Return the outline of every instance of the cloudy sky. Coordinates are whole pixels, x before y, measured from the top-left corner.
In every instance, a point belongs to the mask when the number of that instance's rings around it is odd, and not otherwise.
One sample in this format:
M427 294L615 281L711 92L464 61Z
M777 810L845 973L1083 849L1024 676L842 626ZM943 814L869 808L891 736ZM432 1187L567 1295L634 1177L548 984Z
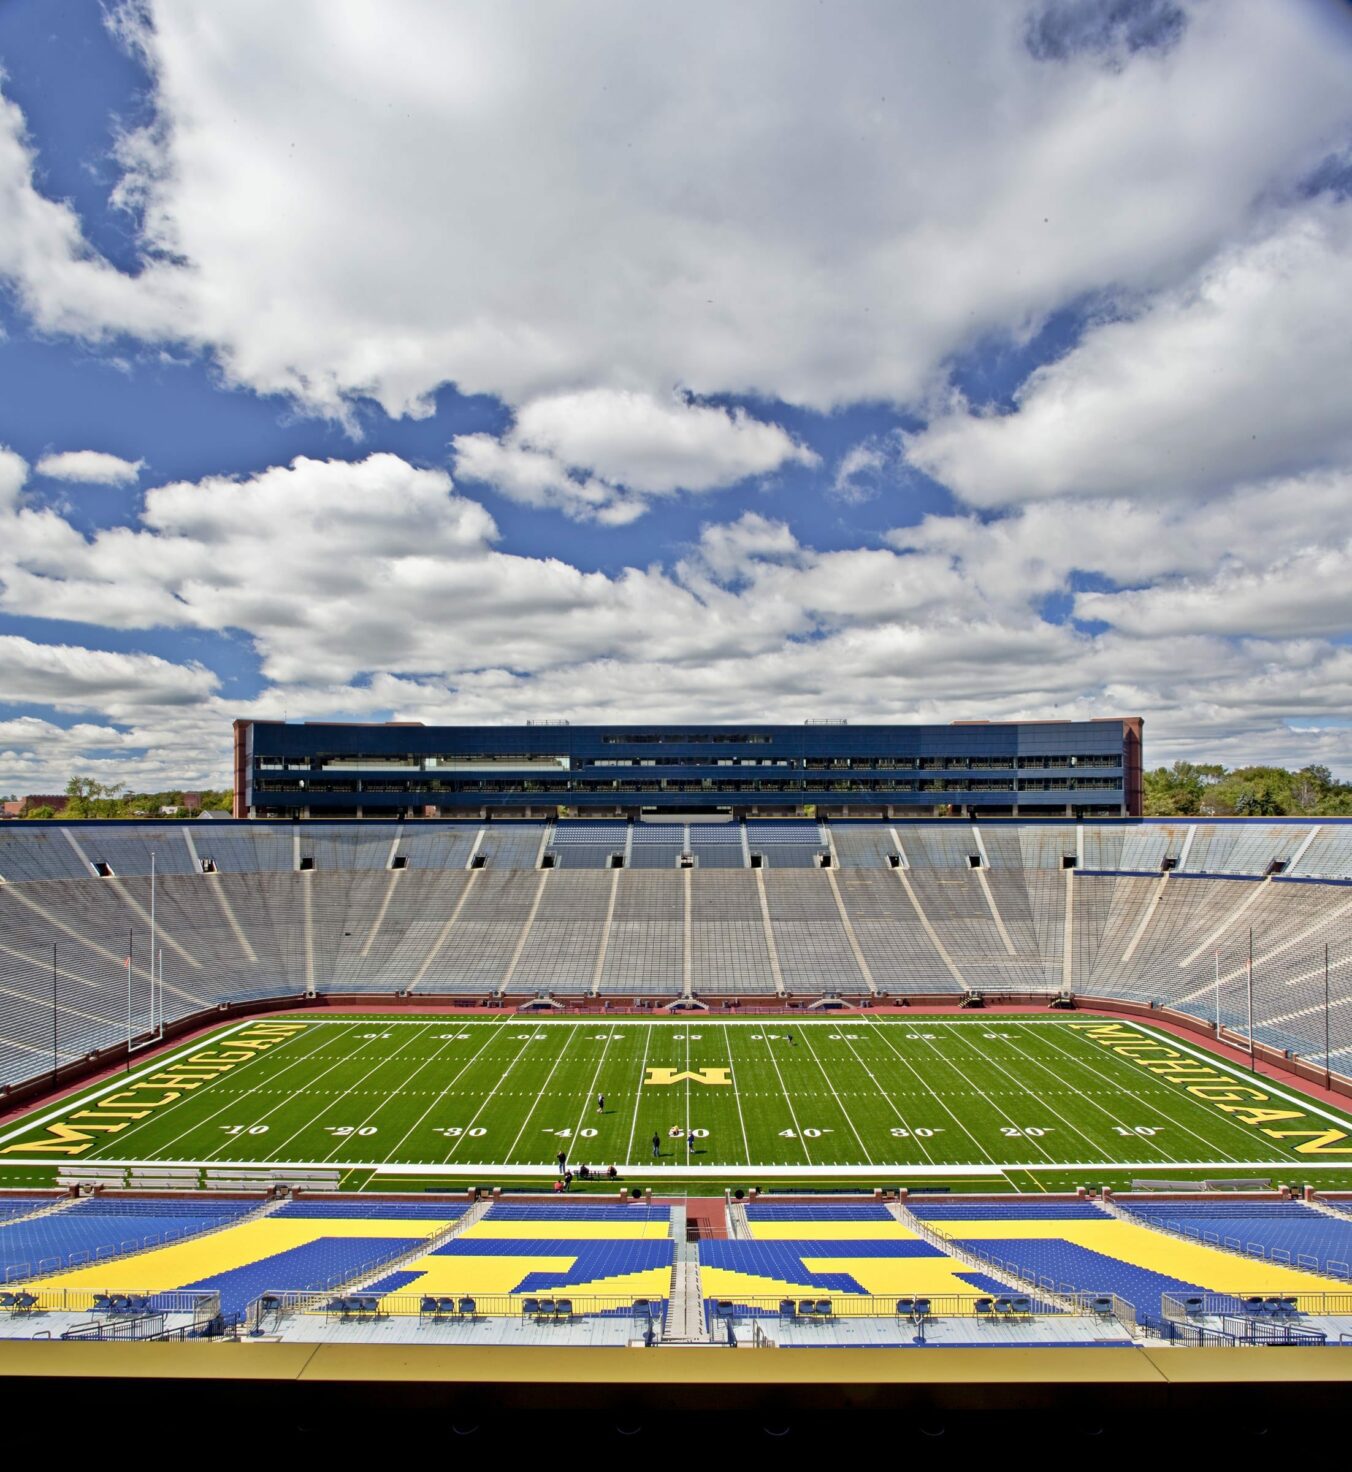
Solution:
M1143 714L1149 760L1320 761L1352 777L1352 14L1341 0L1010 0L620 4L421 0L5 0L0 23L0 792L58 790L75 771L145 787L227 785L230 720L237 716L445 721L1040 718Z

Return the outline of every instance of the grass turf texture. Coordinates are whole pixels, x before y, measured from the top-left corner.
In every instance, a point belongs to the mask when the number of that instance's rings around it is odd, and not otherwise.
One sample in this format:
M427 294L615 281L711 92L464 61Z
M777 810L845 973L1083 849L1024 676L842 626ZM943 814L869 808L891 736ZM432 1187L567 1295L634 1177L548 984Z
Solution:
M1077 1183L1124 1184L1131 1177L1269 1174L1334 1186L1352 1169L1352 1120L1340 1112L1146 1026L1118 1019L925 1018L603 1020L271 1017L203 1037L0 1129L0 1185L45 1184L58 1164L97 1163L337 1166L349 1188L419 1190L430 1186L542 1179L562 1149L572 1165L618 1166L627 1184L742 1184L750 1171L765 1185L897 1183L967 1189L1064 1189ZM182 1080L201 1057L236 1057L229 1069L184 1086ZM238 1051L248 1035L272 1040L263 1052ZM693 1134L689 1145L670 1136L674 1127Z

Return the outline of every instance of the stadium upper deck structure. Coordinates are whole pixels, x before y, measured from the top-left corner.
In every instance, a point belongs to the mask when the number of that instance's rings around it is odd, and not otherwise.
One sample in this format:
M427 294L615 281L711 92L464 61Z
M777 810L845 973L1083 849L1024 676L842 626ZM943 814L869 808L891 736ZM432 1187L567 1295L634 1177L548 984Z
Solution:
M149 1028L147 967L152 951L161 965L163 1020L170 1024L230 1003L333 996L403 1005L449 996L469 1002L520 1003L544 994L594 1003L807 1005L828 995L856 1001L959 999L969 992L1043 998L1063 993L1169 1007L1247 1031L1251 975L1255 1038L1336 1068L1352 1059L1352 824L1341 820L1042 822L748 821L744 823L502 822L219 822L209 823L22 823L0 828L0 1085L14 1085L127 1040L129 969L134 1033Z
M800 725L648 725L576 726L554 723L485 727L236 721L234 753L235 817L459 817L589 815L699 812L732 816L914 816L959 814L1092 817L1141 815L1141 719L1133 717L1074 722L960 723L945 726L861 725L816 720Z

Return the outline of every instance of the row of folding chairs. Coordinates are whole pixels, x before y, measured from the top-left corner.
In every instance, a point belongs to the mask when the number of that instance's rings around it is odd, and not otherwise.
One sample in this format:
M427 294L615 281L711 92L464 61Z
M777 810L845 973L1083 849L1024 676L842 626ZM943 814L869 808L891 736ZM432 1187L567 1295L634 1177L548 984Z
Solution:
M822 1321L832 1318L834 1313L832 1300L802 1300L782 1299L780 1305L780 1318L784 1320L809 1321Z
M93 1297L92 1312L112 1315L143 1314L150 1312L150 1302L146 1295L97 1293Z
M420 1312L422 1317L441 1321L453 1319L458 1320L474 1319L478 1317L476 1300L471 1297L437 1296L424 1296L421 1301Z
M1028 1297L1002 1297L981 1298L976 1301L975 1311L979 1318L1003 1318L1032 1315L1032 1303Z
M325 1313L340 1315L343 1319L356 1318L374 1318L380 1315L380 1295L359 1294L335 1297L325 1307Z
M574 1308L571 1299L530 1298L522 1300L522 1315L543 1322L556 1322L569 1320L574 1317Z
M37 1296L29 1292L21 1290L0 1292L0 1311L19 1312L28 1312L34 1309L38 1302Z

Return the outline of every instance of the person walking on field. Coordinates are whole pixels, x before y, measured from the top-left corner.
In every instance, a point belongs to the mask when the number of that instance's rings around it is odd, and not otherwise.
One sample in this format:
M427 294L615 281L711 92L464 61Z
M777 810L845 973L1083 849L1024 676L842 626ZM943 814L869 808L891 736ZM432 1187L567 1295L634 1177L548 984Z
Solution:
M659 1158L661 1141L659 1133L655 1132L651 1140L653 1158Z
M604 1113L605 1107L605 1097L603 1093L597 1095L597 1113Z

